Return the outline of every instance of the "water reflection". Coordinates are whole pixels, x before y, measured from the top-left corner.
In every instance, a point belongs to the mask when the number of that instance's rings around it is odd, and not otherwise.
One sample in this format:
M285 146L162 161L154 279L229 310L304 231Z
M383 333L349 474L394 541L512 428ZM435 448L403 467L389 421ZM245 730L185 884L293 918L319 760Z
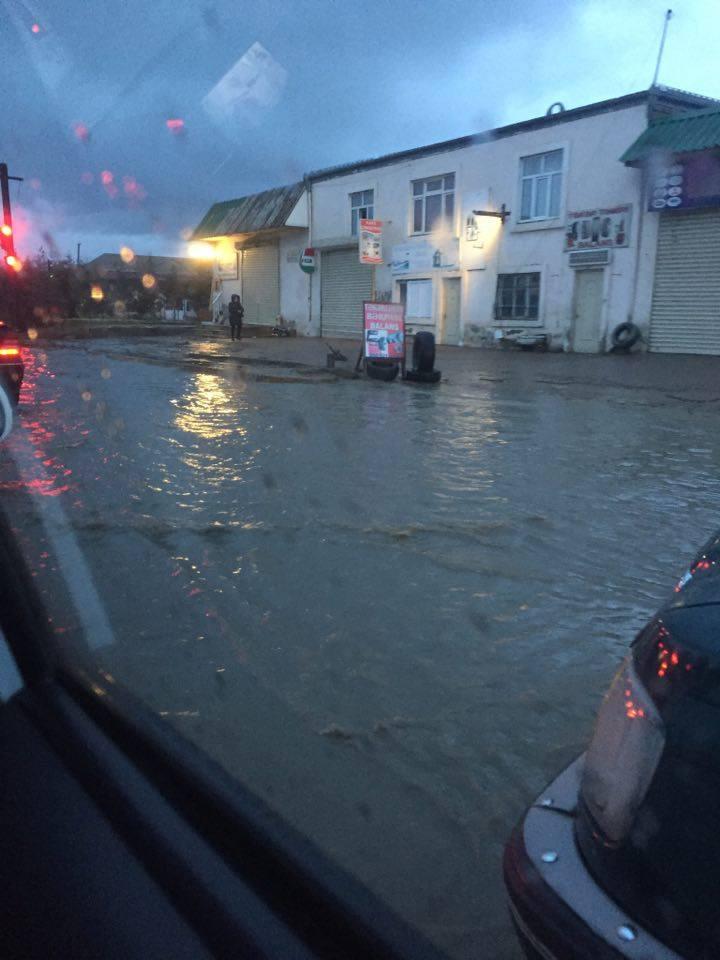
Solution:
M228 389L228 379L214 374L198 373L193 376L189 389L180 399L170 401L179 410L174 420L174 425L185 433L189 433L208 440L216 440L235 434L242 437L247 435L247 431L240 419L243 410L238 402L238 384L234 382L232 390Z

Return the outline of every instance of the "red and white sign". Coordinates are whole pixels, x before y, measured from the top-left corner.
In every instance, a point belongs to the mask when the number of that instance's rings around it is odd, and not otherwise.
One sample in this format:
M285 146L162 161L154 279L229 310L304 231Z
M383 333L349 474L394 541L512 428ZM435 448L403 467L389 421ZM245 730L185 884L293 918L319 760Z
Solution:
M405 357L405 320L403 304L396 303L364 301L364 355L366 359L386 359L400 361Z
M360 219L359 224L359 258L361 263L370 264L381 264L383 261L382 250L382 221L378 220L364 219Z

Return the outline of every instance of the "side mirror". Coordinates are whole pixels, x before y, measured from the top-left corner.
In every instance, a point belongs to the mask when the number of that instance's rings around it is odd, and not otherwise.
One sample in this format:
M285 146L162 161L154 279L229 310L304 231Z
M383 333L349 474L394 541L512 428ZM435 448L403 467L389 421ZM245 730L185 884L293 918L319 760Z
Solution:
M0 382L0 441L4 441L11 431L13 424L13 407L9 396L4 385Z

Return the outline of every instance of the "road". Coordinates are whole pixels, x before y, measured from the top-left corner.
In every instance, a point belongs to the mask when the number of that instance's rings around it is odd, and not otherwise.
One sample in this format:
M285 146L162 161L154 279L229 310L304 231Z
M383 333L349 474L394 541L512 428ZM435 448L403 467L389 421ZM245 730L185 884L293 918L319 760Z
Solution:
M714 359L579 357L450 350L439 353L447 378L438 388L337 379L294 361L325 361L318 341L227 343L198 338L57 341L34 351L21 404L20 425L0 459L0 488L21 522L29 522L7 454L22 465L35 506L61 513L90 567L113 640L94 651L103 668L208 752L456 959L515 960L519 955L507 917L500 873L502 845L524 807L586 743L599 700L628 644L720 517L720 468Z

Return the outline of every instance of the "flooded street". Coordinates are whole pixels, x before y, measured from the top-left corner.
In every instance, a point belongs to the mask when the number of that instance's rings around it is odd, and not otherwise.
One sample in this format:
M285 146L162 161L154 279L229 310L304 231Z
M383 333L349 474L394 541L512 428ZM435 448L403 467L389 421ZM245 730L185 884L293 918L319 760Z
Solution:
M37 501L60 505L90 567L115 641L95 651L102 666L213 756L455 958L518 959L499 871L503 844L525 806L586 743L599 698L630 641L720 518L718 415L711 360L565 356L448 350L438 360L449 380L436 389L334 378L287 362L236 363L226 343L164 339L66 342L35 351L9 452L23 467ZM0 487L8 503L17 487L5 452L0 460ZM267 355L291 347L269 341Z

